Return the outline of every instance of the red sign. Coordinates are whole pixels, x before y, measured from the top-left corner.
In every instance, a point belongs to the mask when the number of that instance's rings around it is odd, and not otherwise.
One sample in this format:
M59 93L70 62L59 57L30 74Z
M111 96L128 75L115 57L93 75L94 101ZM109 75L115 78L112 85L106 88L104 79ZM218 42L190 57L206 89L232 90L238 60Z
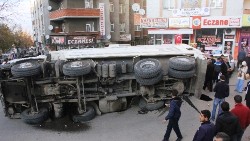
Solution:
M192 28L195 29L201 29L201 16L193 16L192 19Z

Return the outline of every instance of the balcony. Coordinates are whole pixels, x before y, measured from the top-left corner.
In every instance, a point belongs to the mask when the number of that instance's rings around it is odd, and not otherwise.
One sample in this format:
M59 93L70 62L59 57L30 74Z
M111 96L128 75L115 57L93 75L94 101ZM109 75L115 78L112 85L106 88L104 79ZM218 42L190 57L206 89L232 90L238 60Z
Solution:
M81 8L77 9L63 9L50 12L50 20L62 20L66 18L99 18L100 16L100 9L84 9Z

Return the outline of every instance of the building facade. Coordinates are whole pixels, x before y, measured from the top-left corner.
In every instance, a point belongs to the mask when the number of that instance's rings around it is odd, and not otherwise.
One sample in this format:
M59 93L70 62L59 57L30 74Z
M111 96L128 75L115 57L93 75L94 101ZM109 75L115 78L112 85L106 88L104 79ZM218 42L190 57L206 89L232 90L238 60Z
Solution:
M38 1L34 0L32 3L33 6L31 11L32 11L34 35L34 40L44 46L48 44L55 47L55 49L72 48L98 47L102 47L106 44L114 43L125 44L147 44L147 34L146 29L142 30L138 21L135 25L135 16L140 17L145 14L145 9L143 14L139 14L139 10L145 7L146 5L146 0L52 0ZM132 10L132 5L136 3L141 8L137 10Z
M184 43L189 44L202 49L210 53L224 53L231 54L236 58L240 45L241 32L244 30L246 33L247 31L243 24L243 14L247 14L249 11L249 0L182 0L147 0L147 18L154 19L160 18L168 21L167 27L163 28L155 26L154 28L148 28L148 32L150 39L150 44L174 44L176 41L181 40L180 43ZM157 24L152 22L148 22L145 24ZM248 34L243 34L244 36L248 36ZM247 17L249 15L244 15ZM163 24L160 22L161 26ZM244 42L246 40L244 37Z

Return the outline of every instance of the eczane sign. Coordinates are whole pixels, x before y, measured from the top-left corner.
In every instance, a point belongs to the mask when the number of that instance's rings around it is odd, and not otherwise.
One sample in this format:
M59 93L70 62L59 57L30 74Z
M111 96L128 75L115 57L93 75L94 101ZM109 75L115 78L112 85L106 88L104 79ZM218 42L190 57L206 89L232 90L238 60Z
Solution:
M242 20L241 16L231 16L233 17L225 16L219 16L215 17L202 17L201 20L201 28L240 28L241 26L241 20Z

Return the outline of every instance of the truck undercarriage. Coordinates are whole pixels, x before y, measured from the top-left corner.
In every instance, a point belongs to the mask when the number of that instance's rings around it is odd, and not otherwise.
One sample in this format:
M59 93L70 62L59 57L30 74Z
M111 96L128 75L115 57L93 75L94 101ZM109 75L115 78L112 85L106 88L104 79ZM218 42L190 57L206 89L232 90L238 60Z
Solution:
M191 55L180 55L156 56L147 56L96 58L75 58L50 60L50 57L39 58L17 61L6 67L1 67L1 99L6 116L13 118L21 118L25 122L31 124L37 124L45 121L50 117L55 119L63 116L66 106L70 111L71 118L75 122L83 122L91 120L95 117L96 113L106 113L126 110L133 97L140 97L139 108L145 108L150 111L156 110L163 107L165 102L171 99L171 92L174 88L181 95L185 90L189 93L193 93L192 85L197 72L197 60Z

